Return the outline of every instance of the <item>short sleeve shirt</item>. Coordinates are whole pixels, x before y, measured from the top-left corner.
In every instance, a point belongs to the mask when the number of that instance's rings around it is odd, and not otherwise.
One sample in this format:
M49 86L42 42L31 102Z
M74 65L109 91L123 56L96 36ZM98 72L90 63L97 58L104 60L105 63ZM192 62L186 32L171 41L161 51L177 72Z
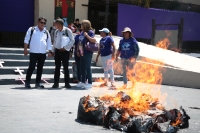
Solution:
M85 44L90 40L86 39L88 38L84 36L84 32L81 32L79 38L79 42L80 40L83 45L84 48L85 46ZM95 35L93 31L91 30L89 30L88 34L90 37L94 37ZM94 52L90 51L84 49L84 53L86 54L88 53L92 53Z
M112 37L108 36L105 37L100 40L100 52L101 56L107 56L111 54L112 54L113 51L112 46L113 41L114 42Z

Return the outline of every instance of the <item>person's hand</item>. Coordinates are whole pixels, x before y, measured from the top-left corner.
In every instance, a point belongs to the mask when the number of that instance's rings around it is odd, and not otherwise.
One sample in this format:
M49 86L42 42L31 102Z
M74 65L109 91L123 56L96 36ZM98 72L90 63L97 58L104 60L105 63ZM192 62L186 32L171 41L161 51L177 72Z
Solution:
M135 58L128 59L132 62L135 62L136 60L136 58Z
M27 56L28 54L28 50L26 49L24 49L24 56Z
M98 57L96 57L96 64L98 61Z
M80 57L80 53L78 52L77 51L77 56Z
M87 36L88 35L87 32L84 32L84 36Z
M118 57L117 58L116 56L115 61L118 61Z
M63 52L67 50L65 48L61 48L60 51Z
M49 58L52 57L52 53L49 52L48 55Z
M72 53L70 51L69 58L72 58Z
M114 62L115 58L115 55L113 53L112 55L112 59Z

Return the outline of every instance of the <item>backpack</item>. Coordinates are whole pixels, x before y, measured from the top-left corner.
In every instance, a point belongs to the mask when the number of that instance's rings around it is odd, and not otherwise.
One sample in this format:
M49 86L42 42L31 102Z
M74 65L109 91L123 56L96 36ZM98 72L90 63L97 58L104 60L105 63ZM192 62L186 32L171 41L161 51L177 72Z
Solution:
M49 33L51 33L51 32L53 28L54 27L50 27Z
M58 30L55 30L55 34L57 38L57 36ZM65 31L65 35L68 36L68 33L66 29Z
M31 28L31 32L29 42L28 46L29 44L30 46L31 39L36 26ZM48 31L46 29L44 33L48 35L47 36L46 43L49 37L48 32Z

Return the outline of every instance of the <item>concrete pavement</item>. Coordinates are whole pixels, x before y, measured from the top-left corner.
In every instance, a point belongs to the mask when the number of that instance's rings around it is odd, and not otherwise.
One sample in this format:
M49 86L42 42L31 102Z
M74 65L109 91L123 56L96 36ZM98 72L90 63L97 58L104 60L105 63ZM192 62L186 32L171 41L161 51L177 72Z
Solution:
M80 98L87 95L94 95L96 96L111 93L118 93L113 90L108 90L108 88L102 88L94 87L93 89L85 90L80 88L76 88L74 83L72 86L74 86L70 89L61 88L57 89L51 89L52 84L50 85L45 85L46 89L24 89L23 85L0 85L0 133L113 133L119 131L113 131L105 129L101 126L91 125L87 123L81 123L76 120L78 107L78 103ZM196 133L200 132L200 90L198 89L186 88L170 86L161 85L161 92L167 94L167 99L165 102L167 108L178 108L182 105L190 116L191 117L190 124L190 128L188 129L181 130L180 133ZM153 85L141 84L137 84L136 88L148 87ZM118 86L122 85L122 82L117 82ZM93 83L94 86L101 83ZM60 84L60 86L64 86L64 84Z

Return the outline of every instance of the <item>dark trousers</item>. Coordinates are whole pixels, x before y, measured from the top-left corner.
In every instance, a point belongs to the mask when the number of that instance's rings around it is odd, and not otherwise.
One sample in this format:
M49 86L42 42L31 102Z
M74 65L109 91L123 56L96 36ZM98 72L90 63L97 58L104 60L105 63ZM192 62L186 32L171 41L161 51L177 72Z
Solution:
M40 83L41 82L41 78L43 70L44 63L46 58L46 54L34 53L30 53L29 60L30 58L29 67L27 71L26 78L26 82L29 82L30 84L31 77L34 70L35 70L36 64L37 62L37 72L36 79L36 83Z
M81 71L80 60L80 56L79 58L76 54L74 55L77 68L77 75L78 81L82 82L81 81Z
M92 84L92 76L91 65L92 57L93 53L86 53L88 54L84 54L84 56L81 56L80 59L81 73L82 77L81 82L85 83L86 81L86 74L87 76L89 85L90 84Z
M68 51L66 51L62 52L57 49L55 51L55 57L54 55L55 63L55 67L54 80L54 84L59 84L60 74L61 62L61 60L64 68L64 77L65 85L69 84L69 79L70 81L69 74L69 68L68 70L69 62L69 56L70 52Z

